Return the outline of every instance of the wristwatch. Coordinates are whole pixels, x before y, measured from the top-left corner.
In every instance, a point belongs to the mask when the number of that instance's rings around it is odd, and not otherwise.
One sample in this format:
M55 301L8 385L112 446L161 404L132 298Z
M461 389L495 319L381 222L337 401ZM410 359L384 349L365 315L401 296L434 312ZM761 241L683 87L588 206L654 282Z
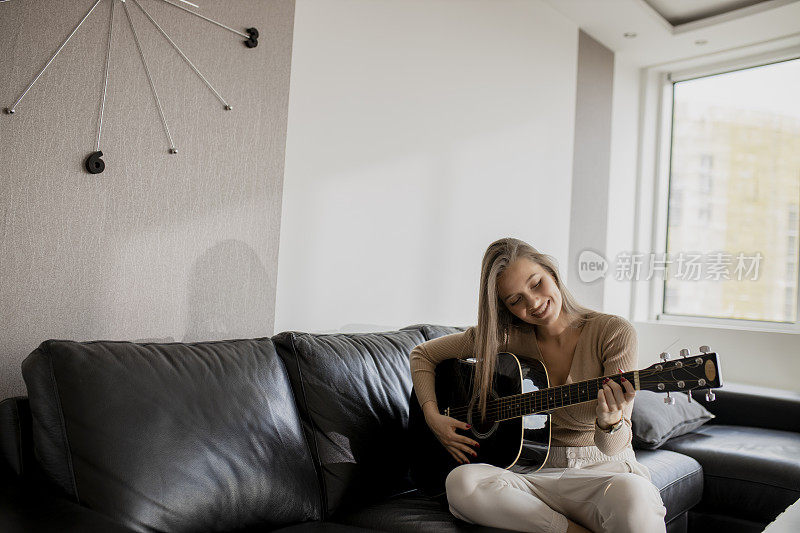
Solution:
M596 417L595 425L602 431L606 433L612 434L617 431L623 426L624 418L625 417L621 417L619 421L615 424L606 429L601 428L598 423L598 419Z

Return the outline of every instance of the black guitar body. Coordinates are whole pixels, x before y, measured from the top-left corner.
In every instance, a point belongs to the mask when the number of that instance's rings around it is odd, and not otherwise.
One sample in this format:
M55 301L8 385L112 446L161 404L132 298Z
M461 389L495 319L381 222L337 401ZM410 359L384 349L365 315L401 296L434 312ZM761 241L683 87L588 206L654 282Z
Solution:
M496 422L482 423L477 408L477 399L473 399L474 359L447 359L436 366L436 395L439 412L467 422L472 425L471 429L456 431L479 442L478 457L469 456L470 463L487 463L525 473L536 471L545 463L550 443L550 414L545 414L511 417ZM460 465L441 444L427 425L413 387L409 407L409 421L410 441L415 445L411 451L411 476L416 485L430 496L439 496L445 492L445 480L450 471ZM489 400L548 388L549 383L545 366L539 361L523 362L511 353L498 353L493 385ZM447 411L461 407L462 416L455 416Z

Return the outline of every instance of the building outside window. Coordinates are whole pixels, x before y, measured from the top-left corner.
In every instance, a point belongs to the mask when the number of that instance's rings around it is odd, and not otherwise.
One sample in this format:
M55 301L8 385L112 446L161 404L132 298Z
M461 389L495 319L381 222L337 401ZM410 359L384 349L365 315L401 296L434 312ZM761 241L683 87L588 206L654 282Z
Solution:
M672 117L666 250L669 262L664 282L662 314L790 323L798 323L798 245L800 196L800 58L745 69L672 82ZM688 270L682 267L681 256L688 253L699 255L703 266L699 275L686 276Z

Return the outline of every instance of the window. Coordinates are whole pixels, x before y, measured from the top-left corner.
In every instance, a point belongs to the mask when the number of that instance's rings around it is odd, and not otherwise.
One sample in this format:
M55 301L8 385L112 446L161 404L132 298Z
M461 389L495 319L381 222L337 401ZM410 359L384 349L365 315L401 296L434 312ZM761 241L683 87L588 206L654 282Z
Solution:
M682 191L678 190L674 190L670 195L669 202L669 210L670 224L673 225L680 226L682 223Z
M674 266L662 280L661 316L689 316L731 321L742 320L799 324L797 264L800 258L798 216L800 212L800 97L800 58L796 58L715 74L681 78L677 75L670 80L672 104L668 173L668 205L665 243L667 256ZM691 252L700 256L701 276L681 277L681 257Z

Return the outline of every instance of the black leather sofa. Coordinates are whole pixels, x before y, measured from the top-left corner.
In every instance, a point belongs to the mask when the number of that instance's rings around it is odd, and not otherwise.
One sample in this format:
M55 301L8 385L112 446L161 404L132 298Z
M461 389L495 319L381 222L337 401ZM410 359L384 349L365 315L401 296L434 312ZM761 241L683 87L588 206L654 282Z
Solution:
M157 343L44 341L21 365L29 396L0 401L0 532L242 531L328 532L387 531L493 531L457 520L448 512L445 500L430 500L415 489L408 475L408 403L412 384L407 356L415 345L461 329L417 324L393 332L353 334L314 334L286 332L267 338L191 343ZM709 408L718 417L693 433L672 439L659 450L637 450L637 458L648 467L667 507L667 531L759 531L800 495L800 397L771 391L725 386Z

